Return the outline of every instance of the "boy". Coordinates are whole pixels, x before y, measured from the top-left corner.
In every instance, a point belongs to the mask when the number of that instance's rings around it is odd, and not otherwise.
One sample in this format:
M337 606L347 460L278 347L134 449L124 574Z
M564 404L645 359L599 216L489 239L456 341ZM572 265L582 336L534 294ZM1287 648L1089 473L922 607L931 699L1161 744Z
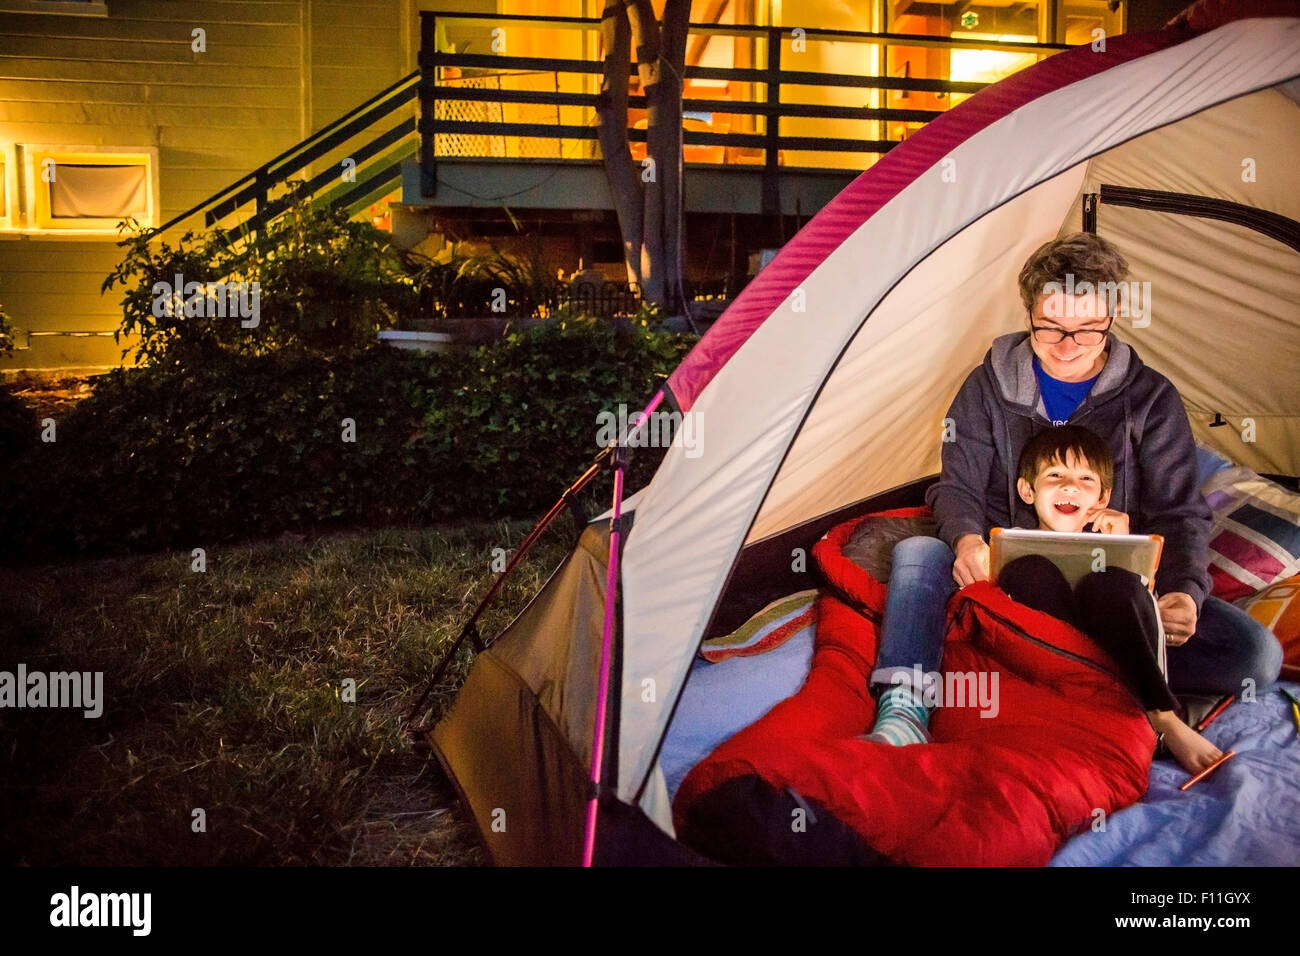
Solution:
M1220 750L1185 723L1175 712L1178 705L1158 667L1154 652L1158 612L1139 576L1125 569L1111 568L1085 576L1072 591L1059 569L1044 557L1029 555L1010 562L999 575L998 584L1018 602L1075 624L1108 652L1147 711L1148 718L1170 754L1190 773L1201 771L1223 755ZM1016 487L1021 499L1036 510L1039 530L1062 532L1094 531L1117 534L1130 533L1127 514L1107 508L1113 483L1113 458L1104 440L1085 428L1067 425L1043 430L1027 443L1019 460Z

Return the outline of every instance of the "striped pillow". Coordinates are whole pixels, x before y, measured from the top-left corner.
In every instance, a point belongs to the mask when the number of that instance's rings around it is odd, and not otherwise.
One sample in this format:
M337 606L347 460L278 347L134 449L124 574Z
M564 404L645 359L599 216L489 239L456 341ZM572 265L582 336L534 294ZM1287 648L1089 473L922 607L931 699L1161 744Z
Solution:
M772 650L782 645L800 631L815 625L817 590L809 589L792 594L771 603L757 613L731 634L712 638L703 642L700 654L707 662L716 663L736 657L750 657Z
M1295 576L1273 584L1261 592L1237 601L1237 605L1274 633L1283 647L1284 657L1281 680L1300 680L1300 576Z
M1220 470L1201 488L1214 518L1209 542L1212 594L1225 600L1232 601L1254 593L1277 581L1300 573L1300 496L1244 467Z

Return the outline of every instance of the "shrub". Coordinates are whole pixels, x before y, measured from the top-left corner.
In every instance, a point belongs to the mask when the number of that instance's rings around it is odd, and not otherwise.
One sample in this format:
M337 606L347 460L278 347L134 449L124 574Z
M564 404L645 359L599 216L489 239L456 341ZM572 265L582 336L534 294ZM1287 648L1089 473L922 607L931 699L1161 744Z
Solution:
M598 320L578 319L532 326L481 350L475 367L446 404L431 409L425 423L429 444L444 456L456 487L455 502L457 511L498 515L527 515L549 506L599 453L597 414L625 405L633 417L688 351L692 341L636 324L618 327ZM634 456L628 484L632 489L648 481L663 454L663 449L642 449ZM594 488L608 497L605 483Z
M23 478L10 511L11 541L32 556L52 556L73 551L111 552L127 549L201 546L211 542L328 525L402 521L417 518L418 488L431 471L419 438L420 421L440 382L427 357L377 347L359 355L335 359L292 351L261 356L225 355L213 363L183 369L172 363L115 371L98 379L94 392L60 424L56 442L36 447L22 462ZM353 422L355 441L344 441L345 418Z
M9 316L4 312L2 304L0 307L0 357L7 357L13 353L15 345L14 340L15 331L9 321Z
M555 296L559 282L537 256L524 259L513 258L498 251L465 255L451 247L435 259L422 262L413 259L413 280L419 291L419 312L426 317L440 319L485 318L518 318L544 315Z
M370 347L378 330L393 326L398 315L413 309L416 299L413 263L391 243L390 237L367 222L352 222L342 210L313 209L304 202L296 202L254 242L234 242L218 231L199 237L187 232L174 248L134 222L124 224L123 259L103 283L103 292L122 285L123 318L115 338L138 336L134 361L209 361L218 350L257 355L285 347L330 354ZM198 287L227 282L244 284L242 306L256 305L256 313L247 319ZM181 275L185 289L174 290L176 277Z
M267 323L262 345L273 347L299 344L310 349L333 353L372 346L380 329L392 327L401 314L412 312L416 299L412 260L393 245L389 235L366 221L351 221L344 210L312 210L300 202L270 227L264 239L250 249L242 270L259 280L263 293L260 318Z
M11 465L37 444L38 422L35 413L7 388L0 386L0 485L7 484L12 475Z
M58 424L57 442L33 444L17 465L17 488L0 503L0 544L10 560L167 547L205 547L214 542L336 526L422 522L434 517L534 516L553 502L598 454L596 413L625 402L633 415L690 346L687 339L638 326L615 329L604 323L581 321L533 327L470 354L426 355L382 347L331 357L291 349L257 356L213 351L207 363L168 361L100 376L91 395ZM647 481L663 451L648 448L636 454L629 487ZM587 500L602 505L608 500L608 479ZM345 419L352 419L355 441L344 441Z

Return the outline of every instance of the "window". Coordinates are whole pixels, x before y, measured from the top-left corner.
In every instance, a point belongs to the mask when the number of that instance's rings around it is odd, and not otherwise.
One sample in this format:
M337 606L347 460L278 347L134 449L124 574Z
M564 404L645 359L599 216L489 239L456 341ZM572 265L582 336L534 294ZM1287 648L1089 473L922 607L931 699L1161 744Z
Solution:
M36 230L117 232L118 222L131 217L146 226L156 225L156 151L124 149L80 149L26 146L24 168L27 190L27 228Z
M1061 17L1065 43L1072 45L1087 45L1099 38L1098 30L1111 37L1122 32L1122 14L1117 6L1113 11L1106 0L1067 0L1062 4Z
M887 0L888 28L891 32L972 41L951 47L894 45L888 46L888 75L898 78L993 83L1039 61L1045 54L1037 51L1005 49L1005 44L1035 44L1044 39L1049 10L1054 0L955 2L948 0L924 3L917 0ZM895 108L945 111L968 98L972 94L915 91L890 91L888 105ZM904 139L921 128L923 122L890 122L888 139ZM989 43L989 47L978 46L978 41Z

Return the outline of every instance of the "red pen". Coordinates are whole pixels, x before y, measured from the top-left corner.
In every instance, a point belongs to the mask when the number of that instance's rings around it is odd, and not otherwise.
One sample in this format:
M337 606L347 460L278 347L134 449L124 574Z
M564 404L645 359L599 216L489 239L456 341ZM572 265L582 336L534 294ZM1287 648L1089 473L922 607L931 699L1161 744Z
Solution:
M1199 732L1203 730L1227 708L1235 699L1235 695L1227 695L1198 723L1194 729Z
M1189 779L1180 786L1180 791L1185 791L1198 782L1213 772L1229 759L1235 755L1235 751L1228 751L1211 765Z

